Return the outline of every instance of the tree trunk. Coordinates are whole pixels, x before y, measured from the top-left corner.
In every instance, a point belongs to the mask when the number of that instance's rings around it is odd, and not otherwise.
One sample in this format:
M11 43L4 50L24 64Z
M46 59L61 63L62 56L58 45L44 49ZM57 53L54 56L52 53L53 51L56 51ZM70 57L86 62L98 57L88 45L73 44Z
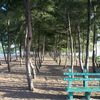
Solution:
M32 39L32 31L31 18L30 5L30 0L24 0L25 13L26 21L26 45L25 43L26 47L26 68L27 78L29 90L34 90L34 87L32 77L32 73L31 75L32 71L32 70L30 62L30 51Z
M74 45L73 49L74 47L74 52L73 50L74 54L74 65L77 66L77 61L76 50L76 46L75 48L76 43L72 45Z
M96 72L95 65L95 49L96 37L96 27L94 23L94 29L93 42L93 49L92 62L93 68L93 72Z
M78 24L77 28L78 32L78 38L79 50L79 64L82 71L83 71L83 67L82 58L81 52L82 54L81 50L82 52L81 47L80 38L81 40L80 31L80 26Z
M91 1L90 3L91 0L88 0L88 9L87 7L88 11L88 22L87 29L88 27L87 32L86 41L87 39L86 46L86 55L85 62L85 66L83 71L85 72L89 71L89 64L88 66L89 62L89 47L90 33L90 23L91 25L90 20L91 20L90 17L90 9L91 9L90 5ZM86 86L87 85L85 81L83 81L83 86ZM84 76L83 75L83 77L84 77Z
M84 58L85 53L84 55L85 47L85 39L84 32L82 36L83 38L82 43L83 41L82 48L82 59L83 65L85 61L84 62L85 58L84 60L85 56ZM84 69L84 68L83 67L83 69Z
M54 61L57 62L57 38L55 34L55 42L54 53Z
M73 55L74 53L73 57L74 55L74 61L73 61L75 66L77 66L77 62L76 51L76 34L74 34L73 39L74 39L73 42L74 40L73 45Z
M61 63L61 49L59 52L59 63L58 61L60 67Z
M36 72L35 67L32 63L32 60L30 58L30 63L32 70L32 75L35 80L36 78Z
M43 41L43 61L44 61L45 49L45 38L46 36L44 34Z
M59 42L60 44L61 39L61 35L59 33L58 38L58 60L59 58L58 63L60 67L61 64L61 48Z
M10 65L10 34L9 30L10 20L8 18L7 23L7 29L8 41L7 54L7 60L8 72L12 71L11 70Z
M90 37L89 39L90 35L90 26L91 22L90 15L91 5L90 7L91 1L92 0L88 0L88 9L87 7L88 11L88 22L87 29L88 27L87 31L87 35L86 40L87 38L86 49L86 54L85 65L85 69L88 70L89 70L89 64L88 66L89 60L89 43Z
M40 55L40 34L38 34L38 48L37 61L37 65L39 68L39 70L41 66Z
M20 58L22 58L22 44L20 40L19 48L20 54Z
M66 55L65 64L64 68L68 67L67 66L68 60L68 49L69 37L67 35L66 41L67 39L66 46Z
M20 67L22 64L22 44L20 39L19 49L20 53L20 58L19 56L20 62Z
M11 71L10 66L10 35L8 31L8 41L7 54L7 59L8 69L9 73Z
M74 62L73 57L73 40L71 31L71 27L70 16L68 12L68 19L69 31L70 42L71 54L71 61L72 73L73 71L73 60Z
M10 63L12 60L12 56L10 52Z
M96 59L95 61L96 57L95 59L96 51L95 53L96 49L96 26L95 19L97 6L94 6L94 28L93 41L93 49L92 62L93 68L93 72L96 72L96 68L94 67L96 67L95 65Z
M37 63L37 53L35 49L35 64L37 72L39 72L39 67Z
M18 58L17 52L16 43L15 45L15 53L16 61Z

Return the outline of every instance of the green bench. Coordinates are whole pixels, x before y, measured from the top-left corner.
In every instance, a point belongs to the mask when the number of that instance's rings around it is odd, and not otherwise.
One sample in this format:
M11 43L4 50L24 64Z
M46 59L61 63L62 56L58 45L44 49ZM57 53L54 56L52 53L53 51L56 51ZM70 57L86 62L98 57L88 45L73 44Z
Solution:
M86 100L90 100L91 91L92 92L100 92L100 86L99 85L97 86L89 86L88 83L90 81L98 81L99 84L100 79L99 75L100 77L100 73L92 73L84 71L83 73L72 72L72 71L70 68L69 71L64 73L64 76L67 76L63 79L68 82L68 85L66 87L66 92L68 92L69 93L68 98L68 100L73 100L73 93L76 92L85 92L85 94ZM73 82L75 81L82 81L83 83L83 85L79 87L80 86L73 86Z

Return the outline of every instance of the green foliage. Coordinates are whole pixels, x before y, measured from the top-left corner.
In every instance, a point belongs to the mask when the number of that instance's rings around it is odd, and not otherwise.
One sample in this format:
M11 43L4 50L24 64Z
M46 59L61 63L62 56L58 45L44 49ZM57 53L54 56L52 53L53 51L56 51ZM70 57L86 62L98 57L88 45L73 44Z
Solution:
M68 49L70 50L68 39L69 35L68 30L68 13L70 14L71 20L71 26L72 36L74 40L75 42L76 40L76 46L75 44L76 51L78 51L77 32L77 27L78 23L80 25L81 39L81 45L82 47L86 45L87 24L87 0L29 0L31 1L30 5L32 18L32 23L33 37L33 41L32 46L37 48L38 46L38 36L40 36L40 45L42 48L42 43L43 39L42 39L45 34L46 38L46 49L49 50L53 49L55 46L56 44L58 49L61 48L62 51L65 51L66 46L67 48L67 42L68 44ZM0 36L2 37L5 48L7 44L7 34L10 34L10 45L15 44L19 45L21 42L24 48L25 34L25 14L24 10L23 1L21 0L1 0L0 3L1 4L0 8L6 4L7 11L5 12L0 10ZM97 0L91 0L91 26L93 26L94 22L94 17L95 19L95 24L97 25L98 29L97 28L97 33L99 33L100 27L100 5ZM92 51L93 31L93 27L91 27L90 42L90 48ZM10 23L8 26L7 22L9 19ZM75 40L74 38L75 36ZM84 40L84 44L83 42Z
M100 62L100 56L97 56L96 59L97 62Z
M66 48L61 48L61 52L66 52Z

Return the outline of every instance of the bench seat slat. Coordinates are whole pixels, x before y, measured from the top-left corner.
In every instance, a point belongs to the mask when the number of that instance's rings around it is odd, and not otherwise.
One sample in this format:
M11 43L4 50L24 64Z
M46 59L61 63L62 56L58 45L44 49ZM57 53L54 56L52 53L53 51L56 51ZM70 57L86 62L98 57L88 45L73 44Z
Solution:
M100 92L100 87L72 87L70 88L66 88L66 92Z
M100 78L64 78L64 81L100 81Z
M75 76L73 75L80 76L84 75L91 76L100 76L100 73L75 73L77 72L73 73L66 73L65 71L64 75L66 76L66 75L70 76L69 75Z

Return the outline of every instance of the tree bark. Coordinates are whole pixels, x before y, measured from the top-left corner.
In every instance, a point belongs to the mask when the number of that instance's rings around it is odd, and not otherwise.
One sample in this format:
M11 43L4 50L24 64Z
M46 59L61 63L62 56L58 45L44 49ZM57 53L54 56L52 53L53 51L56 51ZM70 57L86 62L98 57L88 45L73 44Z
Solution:
M58 54L59 52L59 62L58 63L60 67L61 63L61 50L59 50Z
M24 0L25 13L26 23L26 35L27 33L26 38L26 49L25 47L26 51L26 68L27 78L29 90L32 90L30 91L34 90L34 87L32 77L32 73L31 75L32 71L31 65L30 62L30 51L32 39L32 31L31 18L30 5L30 0Z
M73 42L74 40L73 45L73 55L74 53L73 57L74 55L74 61L73 61L75 66L77 66L77 62L76 51L76 34L74 34L73 39L74 39Z
M22 43L20 39L19 49L20 55L19 60L20 58L20 67L22 64Z
M22 58L22 44L20 39L19 49L20 53L20 58Z
M18 58L17 51L16 44L15 42L15 53L16 61Z
M82 36L83 38L82 43L83 41L82 46L82 59L83 65L85 61L84 62L85 58L84 60L85 56L84 58L85 53L84 55L85 49L85 39L84 32Z
M95 49L96 37L96 27L94 23L94 28L93 41L93 51L92 60L93 72L96 72L95 65Z
M81 56L82 52L80 40L81 39L80 32L80 26L78 24L77 28L78 32L78 38L79 50L79 64L82 71L83 71L83 67L82 58L82 54Z
M7 22L7 26L8 24L7 29L8 37L8 41L7 54L7 59L8 71L9 73L11 71L10 64L10 37L9 28L10 20L8 18Z
M66 48L66 56L64 68L68 67L67 66L68 56L68 42L69 38L67 36L66 41L67 39Z
M87 29L88 27L87 31L87 35L86 40L87 38L86 48L86 52L85 65L85 69L88 70L89 70L89 64L88 66L89 60L89 45L90 37L89 39L90 35L90 26L91 22L90 15L91 5L90 7L91 3L91 0L88 0L88 9L87 7L88 11L88 22Z
M32 69L32 75L35 80L36 78L36 72L35 67L32 63L32 60L30 58L30 65Z
M96 72L96 67L95 69L96 66L95 65L96 59L95 61L96 57L95 59L96 51L96 26L95 19L97 6L94 6L94 28L93 41L93 49L92 62L93 68L93 72Z
M61 35L59 33L58 38L58 60L59 58L58 63L60 67L61 64L61 48L59 42L60 44L61 39Z
M44 62L45 49L45 38L46 36L44 34L43 41L43 55L42 53L43 57L44 58L42 58Z
M71 61L72 73L73 71L73 60L74 62L73 57L73 40L71 31L71 27L70 16L68 12L68 19L69 31L70 42L71 54Z

